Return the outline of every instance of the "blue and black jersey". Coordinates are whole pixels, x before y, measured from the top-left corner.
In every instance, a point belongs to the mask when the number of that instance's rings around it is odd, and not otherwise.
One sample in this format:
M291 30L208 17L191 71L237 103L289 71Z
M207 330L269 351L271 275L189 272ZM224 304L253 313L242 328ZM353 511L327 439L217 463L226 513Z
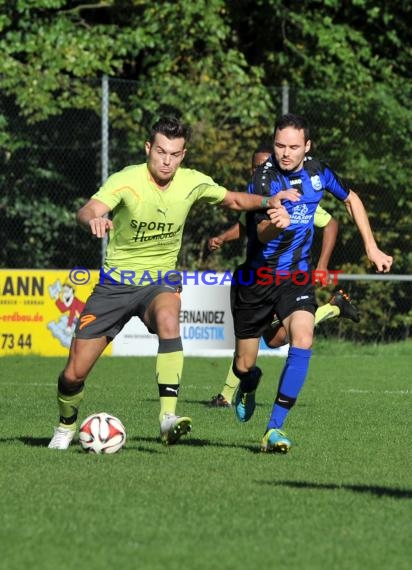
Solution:
M317 160L306 156L303 168L296 172L285 172L280 169L272 156L265 163L258 167L248 188L248 192L268 196L273 196L283 190L294 188L300 192L301 198L299 202L281 201L291 217L291 223L289 227L281 232L277 238L264 245L258 240L256 228L260 221L269 219L266 212L248 212L246 219L248 241L246 265L252 268L269 267L276 271L306 271L310 269L310 250L312 245L314 230L314 214L325 190L341 201L345 200L349 193L349 188L329 167Z

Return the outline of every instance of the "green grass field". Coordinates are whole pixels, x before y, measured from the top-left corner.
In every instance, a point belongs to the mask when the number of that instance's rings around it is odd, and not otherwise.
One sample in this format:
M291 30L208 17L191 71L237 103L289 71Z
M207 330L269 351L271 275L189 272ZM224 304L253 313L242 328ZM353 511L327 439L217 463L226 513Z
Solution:
M233 410L210 410L205 403L220 389L230 360L186 358L178 413L193 416L193 434L175 447L165 448L158 442L158 402L153 358L101 358L89 378L81 418L95 411L106 411L118 416L126 425L128 440L125 449L113 456L93 456L82 452L76 443L66 453L46 449L56 420L55 380L65 361L57 358L5 357L1 360L1 485L0 568L10 570L134 569L155 570L297 569L301 570L410 569L412 557L411 525L412 517L411 402L411 343L365 347L333 343L317 343L308 380L284 428L296 444L288 455L261 454L258 450L284 359L263 357L259 361L264 372L255 415L247 425L236 421Z

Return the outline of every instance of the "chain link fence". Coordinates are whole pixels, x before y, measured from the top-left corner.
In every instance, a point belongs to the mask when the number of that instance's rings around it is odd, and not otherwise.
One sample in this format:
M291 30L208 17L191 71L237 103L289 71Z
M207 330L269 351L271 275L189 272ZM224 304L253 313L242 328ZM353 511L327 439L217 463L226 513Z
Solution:
M6 143L0 155L1 165L0 178L1 190L0 207L1 265L5 268L69 268L74 266L99 267L102 259L102 243L86 235L75 223L75 212L94 193L109 174L130 164L136 164L145 161L144 146L145 138L157 114L143 113L139 104L143 91L140 82L111 79L90 81L93 88L102 94L100 109L90 110L71 109L42 122L30 123L21 114L12 97L0 95L0 115ZM373 229L382 248L392 254L392 220L399 218L394 198L395 188L386 185L377 195L366 174L364 159L379 160L383 152L379 143L381 134L378 116L356 117L337 99L333 103L321 93L314 90L296 91L280 87L271 91L277 114L289 111L305 115L312 128L313 154L324 160L343 177L356 178L353 188L359 192L369 212ZM355 340L397 340L410 337L412 284L406 274L403 281L369 281L363 277L346 285L359 304L364 317L360 326L354 327L342 320L324 327L325 333ZM224 151L216 144L216 153L203 151L211 125L194 125L194 136L185 160L185 166L198 169L211 175L215 180L231 189L243 190L250 174L251 153L254 147L271 140L275 116L269 118L262 139L251 143L248 133L244 133L246 144L231 139L230 117L218 132L227 143ZM200 269L231 270L244 258L244 241L227 243L217 252L211 254L207 247L208 238L221 232L237 221L237 215L217 208L196 206L187 223L180 258L181 269ZM338 241L329 266L350 273L367 274L362 243L356 229L347 218L345 208L335 200L327 198L321 204L341 223ZM316 261L321 245L321 232L315 236L313 256ZM365 150L361 161L355 160L351 154L354 146ZM411 228L410 224L402 228L405 242L411 239ZM320 304L331 292L320 292ZM372 317L376 325L369 331L368 322Z

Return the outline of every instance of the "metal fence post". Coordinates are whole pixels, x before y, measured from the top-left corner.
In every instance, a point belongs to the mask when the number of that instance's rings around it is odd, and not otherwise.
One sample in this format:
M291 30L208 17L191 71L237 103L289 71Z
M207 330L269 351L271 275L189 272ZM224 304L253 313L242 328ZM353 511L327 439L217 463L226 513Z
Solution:
M109 174L109 81L107 75L103 75L101 83L102 94L101 107L101 184L103 185ZM108 239L106 235L102 240L101 255L101 265L103 265L107 247Z
M282 115L287 114L289 111L289 86L287 83L283 83L282 86Z

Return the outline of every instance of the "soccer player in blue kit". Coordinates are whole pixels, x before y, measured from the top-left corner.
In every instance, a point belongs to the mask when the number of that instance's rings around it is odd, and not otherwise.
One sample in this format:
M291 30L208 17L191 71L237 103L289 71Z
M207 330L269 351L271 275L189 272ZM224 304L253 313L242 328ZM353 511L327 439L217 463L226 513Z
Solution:
M271 221L272 211L247 214L248 242L246 260L234 273L235 283L232 287L232 306L236 344L233 371L240 381L235 398L235 409L238 419L243 422L250 420L255 408L255 393L261 377L261 371L256 365L260 336L275 312L286 330L290 346L287 359L279 380L275 402L261 444L261 451L287 453L292 445L282 428L289 412L295 403L307 376L311 355L316 305L310 258L314 229L313 217L325 190L344 203L359 230L368 260L375 265L378 272L389 272L393 259L377 247L362 200L332 170L318 160L306 157L311 145L308 126L302 117L287 113L276 122L274 133L274 155L255 171L249 191L264 196L274 196L283 190L293 188L299 191L301 200L293 202L286 200L282 202L291 217L291 225L278 234Z

